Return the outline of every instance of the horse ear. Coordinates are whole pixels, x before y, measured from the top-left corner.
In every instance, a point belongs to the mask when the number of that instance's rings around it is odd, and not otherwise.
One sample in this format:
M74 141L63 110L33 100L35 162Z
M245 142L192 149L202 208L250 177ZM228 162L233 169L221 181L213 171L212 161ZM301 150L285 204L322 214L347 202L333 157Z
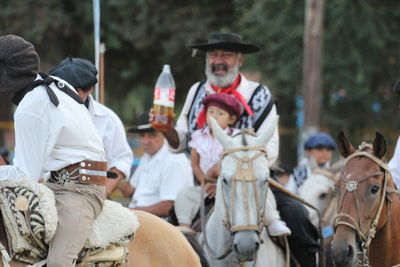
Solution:
M231 147L232 142L232 138L228 136L225 132L219 125L215 119L211 117L210 120L210 126L214 135L221 144L225 150Z
M373 144L373 153L377 158L382 159L386 153L387 151L387 147L386 142L384 137L381 133L377 132L376 131L376 136L374 141Z
M345 135L343 131L341 131L338 136L338 149L341 155L346 158L350 155L355 152L355 150L351 143L348 140Z
M278 121L279 117L280 116L276 115L275 116L268 120L267 124L265 128L266 129L264 133L263 131L260 136L258 136L255 142L256 146L265 146L269 140L273 135L278 125Z

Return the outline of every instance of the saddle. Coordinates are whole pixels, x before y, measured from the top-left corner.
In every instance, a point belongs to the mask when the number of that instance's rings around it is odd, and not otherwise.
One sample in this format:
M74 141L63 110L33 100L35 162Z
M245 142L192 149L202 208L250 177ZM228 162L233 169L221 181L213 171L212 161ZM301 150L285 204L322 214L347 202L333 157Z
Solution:
M43 262L47 257L48 246L52 239L56 231L58 221L53 192L44 185L35 182L27 178L22 179L13 179L0 182L0 205L1 213L6 231L7 239L7 243L9 256L15 260L30 264L37 264ZM126 245L133 240L135 232L139 226L138 218L131 212L118 203L106 200L102 211L93 223L92 229L83 249L80 253L77 266L83 267L102 266L118 266L126 262L128 251ZM2 250L4 260L4 250Z

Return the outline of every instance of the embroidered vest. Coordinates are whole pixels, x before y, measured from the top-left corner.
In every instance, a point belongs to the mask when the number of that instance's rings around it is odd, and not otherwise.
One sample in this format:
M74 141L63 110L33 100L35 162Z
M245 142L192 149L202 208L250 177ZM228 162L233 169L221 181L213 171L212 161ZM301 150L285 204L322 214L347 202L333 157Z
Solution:
M247 128L252 128L256 131L258 130L264 120L268 115L276 101L274 99L270 91L265 85L259 84L253 93L248 103L250 107L254 112L254 116L250 116L245 110L234 126L234 128L242 129ZM203 101L206 96L206 90L205 86L206 82L203 81L199 83L188 114L188 135L191 136L194 131L197 130L197 117L203 107Z

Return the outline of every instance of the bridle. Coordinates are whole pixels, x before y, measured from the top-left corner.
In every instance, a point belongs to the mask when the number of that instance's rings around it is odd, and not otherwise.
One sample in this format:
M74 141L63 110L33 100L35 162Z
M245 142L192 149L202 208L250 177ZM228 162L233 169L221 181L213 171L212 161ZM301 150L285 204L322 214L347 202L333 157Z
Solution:
M225 156L230 155L237 159L237 168L235 173L231 179L231 188L229 202L229 209L224 194L221 194L223 199L224 215L223 224L232 236L237 232L247 230L256 231L259 237L263 229L264 225L263 219L265 210L265 200L262 200L262 206L261 211L257 208L258 224L250 224L235 225L232 219L232 215L235 210L234 208L236 188L237 183L250 183L253 185L254 195L257 207L259 206L259 192L257 186L257 180L254 175L253 170L253 162L258 158L262 156L266 157L266 151L265 147L257 146L248 146L246 147L229 149L222 152L220 161L220 165ZM228 248L225 252L218 256L214 254L207 241L207 236L205 231L203 234L205 244L212 258L219 260L224 258L232 252L232 245L228 246ZM247 214L242 215L246 218L249 218L250 212L249 203L247 199L248 194L247 187L244 186L243 198L245 202L244 204ZM240 152L243 151L259 151L253 157L243 157L241 158L234 154L234 152ZM265 192L267 192L268 183L265 183ZM219 185L226 186L222 181ZM222 177L218 178L222 180Z
M352 193L357 210L358 222L351 215L344 213L337 214L334 220L334 227L335 233L338 225L344 225L354 230L361 241L361 252L357 255L359 263L362 267L368 267L369 265L368 252L371 241L374 238L377 231L377 227L385 200L387 194L398 193L396 189L387 188L388 178L390 174L388 167L383 161L374 156L370 153L363 151L357 151L346 159L345 166L348 161L356 157L367 157L373 161L384 170L384 172L380 171L367 175L358 181L347 179L342 172L340 177L345 183L345 191L338 210L342 210L343 201L347 193ZM384 175L383 186L378 209L371 223L367 233L363 233L360 226L361 218L358 199L356 197L354 193L357 189L358 185L366 181L372 177L379 176ZM349 221L344 221L343 219L347 219ZM363 145L367 147L367 144Z

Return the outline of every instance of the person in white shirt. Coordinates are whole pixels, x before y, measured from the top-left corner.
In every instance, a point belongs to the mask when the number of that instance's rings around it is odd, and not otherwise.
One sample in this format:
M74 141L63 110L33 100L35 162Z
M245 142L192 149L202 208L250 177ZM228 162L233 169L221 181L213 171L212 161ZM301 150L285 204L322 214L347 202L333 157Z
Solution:
M105 155L101 138L92 121L90 115L76 91L61 79L55 79L45 74L38 74L39 58L32 44L17 36L12 35L0 36L0 92L15 92L11 102L17 105L14 117L16 143L14 160L12 166L0 166L0 179L17 179L23 177L29 177L35 180L40 178L41 174L51 172L51 176L46 184L54 192L58 217L58 226L54 237L49 247L47 262L47 266L56 267L64 267L75 266L77 256L85 243L94 219L102 209L105 197L106 166ZM83 175L83 170L89 173ZM92 175L94 170L97 175Z
M169 151L163 136L159 131L155 131L149 124L149 114L142 114L139 118L138 123L136 128L129 129L128 132L140 134L140 144L144 153L137 168L129 181L124 181L119 184L118 188L127 196L132 197L129 208L147 211L158 216L163 217L168 216L178 193L183 188L193 186L193 176L191 167L188 158L183 154L174 154Z
M256 44L245 43L240 35L233 33L216 32L211 33L207 43L195 44L189 47L205 52L205 73L208 80L195 83L190 89L176 125L163 133L173 151L177 152L186 149L193 133L197 128L197 124L200 112L203 108L203 100L207 95L219 93L226 93L234 95L244 107L244 111L234 126L239 129L252 128L258 133L264 132L269 119L276 116L277 111L274 99L268 87L262 84L248 80L239 70L244 61L244 54L257 52L260 48ZM300 202L273 190L281 217L286 222L292 233L288 238L290 247L292 251L302 266L316 266L316 253L318 249L318 234L308 217L307 212ZM277 126L274 135L266 145L267 156L270 165L274 165L279 153L279 141L278 128ZM288 221L287 214L299 218L295 221ZM154 120L154 115L151 111L150 123ZM296 230L294 225L300 225Z
M108 179L106 185L106 192L108 196L116 187L119 182L123 179L130 176L130 172L133 161L133 153L127 141L124 127L119 117L110 109L104 105L93 99L91 94L97 81L97 70L93 63L88 60L80 58L73 58L69 57L61 61L49 74L59 77L73 86L77 91L88 109L94 123L101 135L103 142L109 169L118 175L117 179Z

